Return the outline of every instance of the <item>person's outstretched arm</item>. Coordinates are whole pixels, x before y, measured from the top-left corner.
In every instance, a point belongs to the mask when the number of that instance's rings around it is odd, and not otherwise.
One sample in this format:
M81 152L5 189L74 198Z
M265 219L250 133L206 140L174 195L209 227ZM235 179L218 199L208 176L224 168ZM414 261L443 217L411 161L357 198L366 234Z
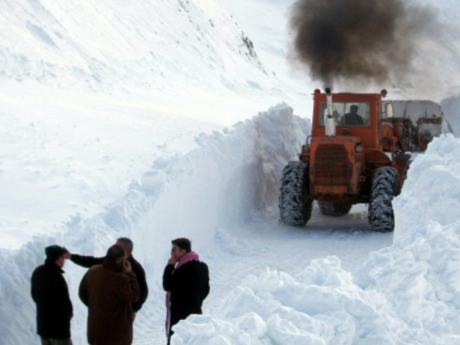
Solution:
M71 261L80 266L87 268L89 268L96 265L103 264L104 260L104 257L83 256L82 255L72 254L70 260L71 258Z

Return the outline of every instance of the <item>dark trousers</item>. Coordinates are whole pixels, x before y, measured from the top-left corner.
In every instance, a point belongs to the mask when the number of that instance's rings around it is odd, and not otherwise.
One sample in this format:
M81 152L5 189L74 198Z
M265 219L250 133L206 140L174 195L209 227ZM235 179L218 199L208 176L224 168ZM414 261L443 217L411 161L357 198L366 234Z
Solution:
M61 339L45 338L41 337L41 344L44 345L72 345L72 342L70 338L66 339Z
M170 329L169 333L167 337L167 345L170 345L171 341L171 338L174 333L171 329Z

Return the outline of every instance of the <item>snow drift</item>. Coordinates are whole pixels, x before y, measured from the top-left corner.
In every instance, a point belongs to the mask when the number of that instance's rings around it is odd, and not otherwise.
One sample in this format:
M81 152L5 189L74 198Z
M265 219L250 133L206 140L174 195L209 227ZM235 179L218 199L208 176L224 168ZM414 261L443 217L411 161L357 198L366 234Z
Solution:
M162 291L159 285L161 273L157 265L165 261L171 238L181 235L193 238L195 247L204 252L212 251L211 246L219 228L244 223L256 213L275 214L276 210L280 175L285 162L295 157L309 130L307 122L293 115L292 109L285 105L280 105L248 121L236 124L232 129L196 137L198 147L187 154L156 160L150 169L137 181L133 181L126 196L96 216L86 219L76 215L67 225L64 234L48 237L38 237L17 251L0 251L0 265L5 268L0 273L0 297L2 301L0 308L1 345L30 344L35 341L35 308L31 300L29 279L33 268L43 260L45 246L55 242L64 245L73 252L103 255L107 247L119 236L131 236L136 244L136 256L144 265L147 271L151 290L149 301L136 321L136 344L148 343L163 334L160 327L164 309L157 302L162 300ZM86 312L78 300L77 289L84 270L69 263L65 269L75 309L75 317L73 323L73 338L76 343L85 343ZM154 335L142 333L147 329L151 329L158 326Z
M460 322L460 222L457 217L460 204L460 140L448 135L437 139L431 143L425 155L419 155L411 167L403 192L395 201L396 222L395 239L392 246L373 253L355 277L342 269L339 258L330 257L313 261L310 266L294 275L269 269L260 275L248 277L237 290L233 291L224 302L219 317L195 316L177 326L173 344L339 344L458 344L460 340L459 326Z
M460 204L460 140L450 135L435 140L431 143L426 155L420 155L413 164L403 192L395 201L396 215L396 229L393 247L374 253L363 267L359 279L363 287L386 292L387 299L398 313L400 319L411 328L415 338L420 344L454 344L460 341L459 327L460 323L460 221L458 215Z

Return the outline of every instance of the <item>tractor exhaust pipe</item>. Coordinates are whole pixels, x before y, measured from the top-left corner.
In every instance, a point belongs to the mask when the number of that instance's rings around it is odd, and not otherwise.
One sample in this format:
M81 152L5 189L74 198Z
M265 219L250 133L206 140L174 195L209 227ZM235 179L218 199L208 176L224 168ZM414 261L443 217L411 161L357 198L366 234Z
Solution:
M325 132L326 136L335 136L336 134L336 121L333 116L333 100L331 91L330 87L325 89L327 101L327 113L325 121Z

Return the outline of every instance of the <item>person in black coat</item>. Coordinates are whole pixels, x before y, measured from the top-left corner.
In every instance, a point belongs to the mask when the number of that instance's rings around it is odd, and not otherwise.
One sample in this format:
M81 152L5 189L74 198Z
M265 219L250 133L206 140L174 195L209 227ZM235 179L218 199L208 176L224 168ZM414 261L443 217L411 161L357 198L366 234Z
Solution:
M340 124L343 126L351 125L354 126L360 126L364 125L364 121L362 117L358 113L359 107L356 105L351 105L350 110L350 112L346 113L341 119Z
M137 279L139 285L140 291L140 297L138 301L132 304L133 310L135 313L139 311L146 300L148 295L148 287L146 279L146 275L144 270L141 264L134 258L132 254L134 245L132 241L128 238L119 238L115 244L123 248L132 267L132 271L135 275ZM75 254L72 254L70 260L76 264L87 268L104 263L105 257L101 257L83 256Z
M164 271L163 280L163 285L164 289L167 293L167 311L166 330L169 344L172 333L171 327L192 314L202 314L202 304L204 300L208 295L210 290L209 281L209 273L208 266L203 262L199 261L199 256L191 250L191 241L185 238L180 238L172 241L172 249L171 256Z
M63 275L64 272L62 268L66 259L70 258L70 254L65 248L55 245L45 248L46 258L45 263L34 270L31 280L31 295L37 307L37 333L40 335L43 345L72 345L70 325L73 314L73 307L69 296L68 287Z

